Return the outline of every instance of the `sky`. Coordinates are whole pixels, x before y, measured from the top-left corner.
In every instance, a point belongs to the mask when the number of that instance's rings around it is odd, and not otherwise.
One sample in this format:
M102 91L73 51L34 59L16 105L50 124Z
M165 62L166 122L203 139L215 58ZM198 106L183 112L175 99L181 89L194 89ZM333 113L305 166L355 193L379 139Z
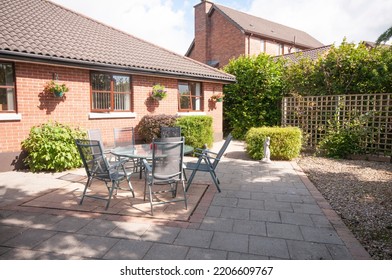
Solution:
M339 45L345 37L348 42L358 43L362 41L376 41L378 37L392 25L392 0L238 0L209 0L213 2L281 24L304 31L325 45L334 44ZM186 53L194 37L194 7L201 0L50 0L56 3L144 40L182 55Z

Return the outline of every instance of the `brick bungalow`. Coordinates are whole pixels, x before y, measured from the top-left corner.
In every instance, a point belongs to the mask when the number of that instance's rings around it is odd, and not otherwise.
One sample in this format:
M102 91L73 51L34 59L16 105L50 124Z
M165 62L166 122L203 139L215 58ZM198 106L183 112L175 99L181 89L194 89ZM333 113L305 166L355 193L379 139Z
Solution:
M93 128L101 128L104 143L110 145L113 141L113 127L136 126L144 115L151 114L187 115L191 114L210 115L214 118L213 126L216 139L222 138L222 104L209 105L208 99L211 95L222 93L223 84L235 82L235 77L191 59L174 53L89 18L46 0L2 0L0 7L0 161L0 171L13 170L21 152L21 141L27 137L31 127L52 120L86 129ZM60 98L45 94L44 87L51 80L68 85L69 90L64 97ZM153 85L158 83L164 85L168 93L167 98L161 101L152 101L149 97ZM188 102L179 102L180 96Z
M241 55L257 55L263 52L272 56L281 55L316 48L321 48L323 44L305 32L300 30L296 29L251 15L214 3L211 1L201 0L201 2L194 7L195 19L195 38L187 51L186 56L214 67L220 68L226 65L230 59L235 58Z

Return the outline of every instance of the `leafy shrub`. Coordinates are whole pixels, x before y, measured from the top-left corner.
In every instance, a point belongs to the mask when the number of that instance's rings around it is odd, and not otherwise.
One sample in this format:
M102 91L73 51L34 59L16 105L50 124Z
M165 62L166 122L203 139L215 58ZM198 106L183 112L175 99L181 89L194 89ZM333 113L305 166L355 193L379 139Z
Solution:
M78 138L86 138L86 133L77 128L73 128L56 122L50 122L37 126L33 126L30 131L28 138L21 142L22 148L27 151L28 155L24 161L33 172L46 171L54 171L58 172L74 168L80 167L82 162L75 143L74 140Z
M337 112L333 120L328 122L326 134L320 143L319 148L326 156L334 158L345 158L350 155L358 154L362 154L365 152L366 142L368 139L370 131L370 127L368 125L368 120L372 113L372 112L358 116L353 113L353 117L339 122L339 112Z
M172 115L169 115L162 114L158 115L146 115L142 118L137 127L137 132L146 143L151 143L154 138L158 138L160 135L160 126L175 126L176 121L177 117Z
M282 82L283 64L279 61L275 61L273 57L263 53L257 56L242 56L237 59L231 61L224 68L225 71L236 76L237 83L225 85L224 90L223 116L224 120L224 129L226 133L230 131L235 139L244 139L246 133L251 127L272 126L280 124L281 114Z
M205 143L209 147L211 147L213 143L213 126L212 128L213 118L210 116L184 116L176 119L176 125L181 127L182 134L185 138L186 144L191 146L195 148L202 148Z
M213 143L213 130L212 125L213 119L209 116L186 116L180 117L162 114L160 115L147 115L142 118L137 128L139 135L143 138L146 143L150 143L155 138L160 138L160 126L167 126L171 127L180 125L182 137L184 135L186 144L196 148L202 148L204 144L211 147Z
M270 158L273 160L291 160L299 156L301 149L302 138L302 134L300 129L295 127L261 127L259 128L251 128L247 133L245 137L246 147L247 152L252 159L261 160L264 156L264 143L266 138L270 136Z
M282 78L286 93L297 93L301 95L339 95L357 93L389 93L392 89L392 76L391 74L392 56L391 48L380 46L369 49L365 43L361 43L357 45L353 43L348 43L345 38L342 43L337 47L332 45L328 51L322 55L316 60L312 60L302 56L297 57L298 62L294 63L287 63L285 69L285 73Z

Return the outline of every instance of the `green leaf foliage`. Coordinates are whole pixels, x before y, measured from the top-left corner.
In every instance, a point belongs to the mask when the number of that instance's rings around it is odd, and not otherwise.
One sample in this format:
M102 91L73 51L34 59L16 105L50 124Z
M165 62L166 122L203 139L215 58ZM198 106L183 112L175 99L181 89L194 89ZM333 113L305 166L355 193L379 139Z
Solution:
M160 114L162 115L147 115L142 118L137 127L137 131L146 143L151 143L154 138L160 138L160 126L177 126L181 127L181 133L185 138L186 144L196 148L202 148L206 143L208 147L211 147L213 143L213 120L211 116L187 116L179 117L172 115Z
M184 116L176 119L176 125L181 127L181 132L185 139L186 144L191 146L195 148L202 148L205 144L209 147L211 147L213 143L213 118L210 116Z
M160 136L160 127L163 126L170 126L168 127L175 126L175 125L177 117L172 115L169 115L162 114L158 115L147 115L143 116L143 117L136 128L139 135L147 143L151 143L154 138L159 138Z
M246 133L251 127L268 126L278 125L280 122L281 109L280 104L282 97L282 86L283 64L279 61L275 61L272 57L265 54L261 54L257 56L242 56L235 60L231 60L224 70L228 73L235 75L238 83L226 85L224 88L225 101L223 105L224 111L224 126L226 132L230 131L235 139L243 139Z
M256 128L251 128L247 133L245 137L246 146L246 150L250 157L256 160L261 160L264 156L264 143L267 137L270 137L270 156L271 160L291 160L299 156L301 150L302 142L302 134L300 129L295 127L260 127Z
M369 119L373 117L373 112L369 112L366 114L358 115L353 111L350 118L341 120L339 117L339 111L335 115L333 120L328 122L328 128L325 136L320 143L319 146L320 151L329 157L336 158L346 158L351 155L362 154L366 151L366 143L371 143L373 129L369 124Z
M315 60L311 60L305 57L299 57L299 63L286 63L285 72L283 76L283 82L286 94L315 95L336 95L366 93L386 93L392 91L392 49L388 47L382 46L371 48L362 43L357 45L353 43L349 43L344 40L338 48L332 45L329 51Z
M52 171L59 172L70 169L80 167L82 163L77 147L75 143L75 139L82 139L86 138L86 133L78 128L72 128L69 126L55 122L49 122L47 123L32 127L28 137L21 143L23 149L27 151L28 155L25 160L25 162L31 171L35 172L44 171Z

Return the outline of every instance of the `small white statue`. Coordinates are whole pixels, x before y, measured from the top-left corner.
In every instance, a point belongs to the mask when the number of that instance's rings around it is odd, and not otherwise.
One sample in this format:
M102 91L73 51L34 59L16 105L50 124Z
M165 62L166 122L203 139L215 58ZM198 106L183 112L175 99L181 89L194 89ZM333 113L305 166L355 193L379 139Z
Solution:
M270 158L270 137L267 137L264 143L264 158L261 160L265 162L269 162L271 161Z

